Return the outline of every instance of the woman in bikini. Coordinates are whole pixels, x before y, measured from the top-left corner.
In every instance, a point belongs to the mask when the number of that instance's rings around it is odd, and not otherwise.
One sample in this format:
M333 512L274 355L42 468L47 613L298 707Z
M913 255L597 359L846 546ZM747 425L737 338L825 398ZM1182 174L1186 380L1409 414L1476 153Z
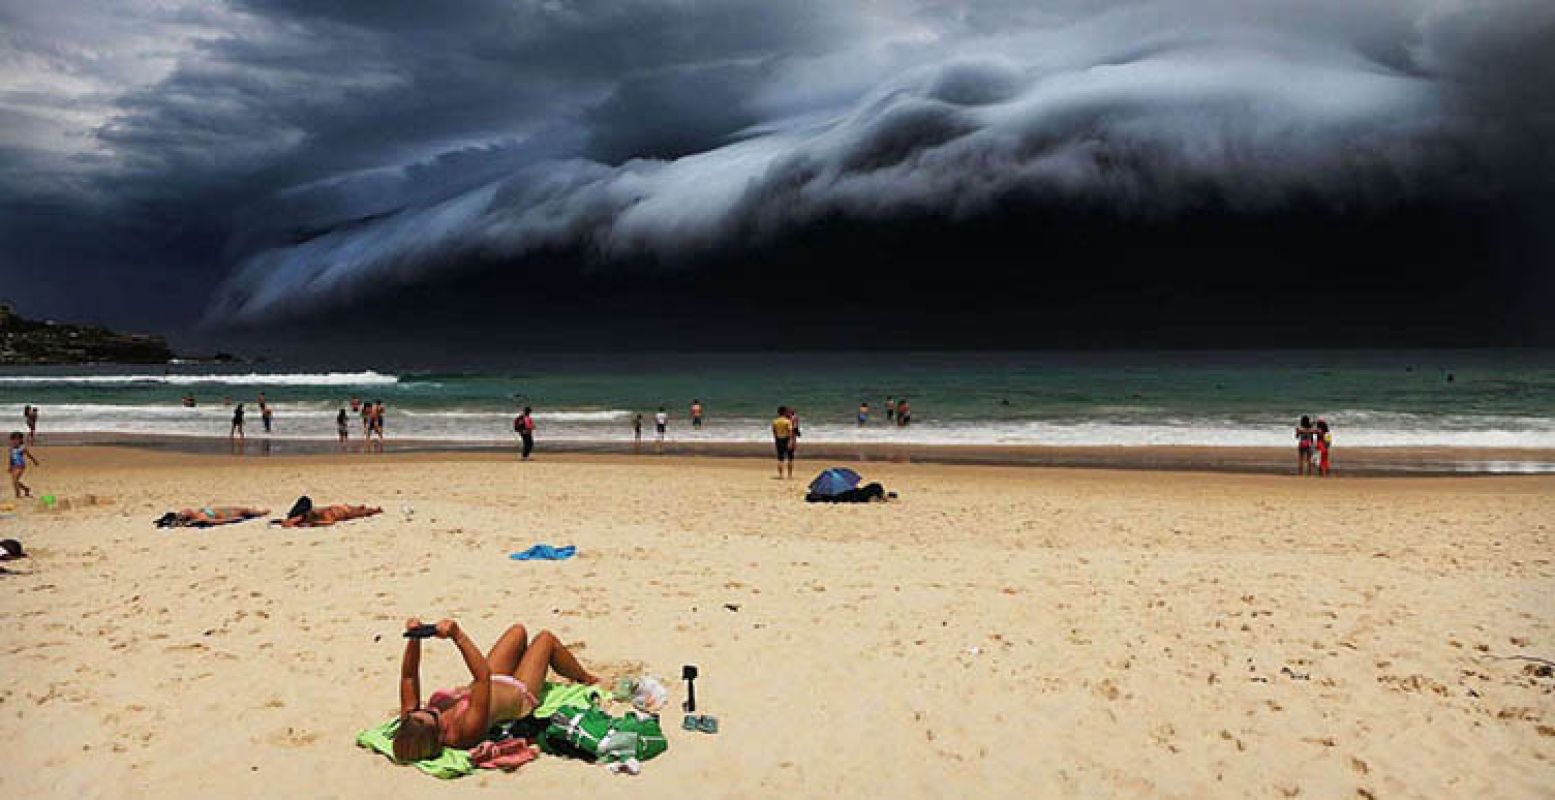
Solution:
M581 684L596 684L597 678L587 671L553 634L544 630L530 640L524 625L512 625L484 657L454 620L446 619L437 622L435 637L450 640L457 646L472 677L471 683L458 689L437 691L422 705L419 677L421 639L412 637L406 642L399 685L401 718L393 739L394 756L404 763L438 756L442 747L468 748L480 742L494 723L526 717L539 705L532 688L543 689L548 669ZM413 618L406 621L407 631L421 626L420 620Z
M282 527L288 528L329 526L339 522L371 516L382 513L382 508L362 505L348 505L340 504L318 508L306 508L290 515L280 523Z
M265 516L270 513L268 509L253 507L231 506L207 506L199 508L187 508L174 512L169 512L154 522L159 527L207 527L234 523Z

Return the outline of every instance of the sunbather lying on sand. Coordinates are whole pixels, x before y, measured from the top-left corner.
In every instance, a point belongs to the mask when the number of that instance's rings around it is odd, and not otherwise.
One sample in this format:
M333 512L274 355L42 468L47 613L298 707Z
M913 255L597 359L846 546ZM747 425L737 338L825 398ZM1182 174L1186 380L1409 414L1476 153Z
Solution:
M393 743L395 757L404 762L436 757L443 746L467 748L479 743L494 723L529 716L539 703L533 691L543 689L549 668L576 682L590 684L598 682L550 631L541 631L530 641L523 625L512 625L484 657L454 620L444 619L436 624L436 637L455 642L474 680L466 687L436 691L422 706L419 680L420 638L410 638L405 646L399 687L401 715ZM406 621L407 631L421 626L421 621L413 618Z
M202 527L234 523L268 515L270 510L254 507L230 506L232 507L212 507L188 508L165 514L153 523L158 527Z
M315 527L332 525L338 522L376 515L383 512L381 508L362 505L333 505L321 508L311 508L286 518L280 525L287 528L304 527Z

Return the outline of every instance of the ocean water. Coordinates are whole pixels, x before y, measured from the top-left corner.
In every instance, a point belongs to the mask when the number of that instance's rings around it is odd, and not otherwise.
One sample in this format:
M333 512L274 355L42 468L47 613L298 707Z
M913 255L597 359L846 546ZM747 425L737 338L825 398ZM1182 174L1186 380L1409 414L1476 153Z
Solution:
M629 442L633 415L644 413L647 438L652 438L652 415L661 405L670 413L672 441L764 442L777 404L798 406L807 442L1075 446L1134 445L1291 446L1293 425L1302 413L1329 420L1338 446L1522 447L1555 449L1555 351L1503 350L1491 351L1132 353L804 353L581 355L528 356L513 364L416 369L389 365L171 365L165 368L62 367L0 370L0 413L20 429L23 404L40 406L42 433L226 436L232 400L248 402L248 435L262 435L255 396L264 391L275 412L275 440L333 440L335 412L353 396L387 403L387 433L391 440L491 444L511 441L511 418L522 404L533 404L542 440L582 442ZM913 425L904 429L884 423L884 399L906 395L913 406ZM707 425L699 432L690 428L687 407L695 398L706 407ZM854 416L861 400L873 407L869 425L857 426ZM179 405L185 392L197 396L196 409Z

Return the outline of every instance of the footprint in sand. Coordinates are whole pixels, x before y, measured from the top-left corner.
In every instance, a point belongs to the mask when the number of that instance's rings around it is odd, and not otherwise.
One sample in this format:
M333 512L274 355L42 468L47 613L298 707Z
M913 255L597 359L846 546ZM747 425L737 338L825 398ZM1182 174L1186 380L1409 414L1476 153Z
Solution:
M287 727L284 732L273 733L268 739L270 743L281 747L296 748L308 746L314 743L319 737L317 733Z

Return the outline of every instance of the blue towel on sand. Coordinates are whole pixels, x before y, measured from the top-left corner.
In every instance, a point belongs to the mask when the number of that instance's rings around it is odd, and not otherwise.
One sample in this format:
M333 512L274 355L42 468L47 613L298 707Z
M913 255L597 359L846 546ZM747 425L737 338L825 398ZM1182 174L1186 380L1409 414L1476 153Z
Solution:
M576 552L576 547L571 545L556 547L544 544L537 544L525 551L510 554L511 559L520 561L537 560L564 560L573 556Z

